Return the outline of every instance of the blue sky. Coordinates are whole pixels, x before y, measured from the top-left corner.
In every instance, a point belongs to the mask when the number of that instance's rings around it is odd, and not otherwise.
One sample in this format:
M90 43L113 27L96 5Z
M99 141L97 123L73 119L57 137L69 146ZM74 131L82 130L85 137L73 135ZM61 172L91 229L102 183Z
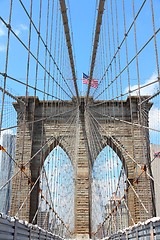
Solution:
M73 42L74 49L74 53L76 61L76 66L78 82L80 78L81 80L82 72L89 72L89 61L91 52L92 44L92 38L95 9L96 0L90 0L86 1L84 0L80 1L76 1L70 0L70 12L74 43ZM18 44L14 37L12 36L10 44L12 49L10 51L8 73L12 74L11 75L21 79L26 78L26 64L27 54L19 43ZM16 0L13 5L12 16L12 28L21 39L27 44L28 34L29 22L18 0ZM1 62L0 71L4 71L5 58L5 54L7 34L6 27L0 22L0 60ZM5 21L7 22L9 18L9 9L10 1L6 0L0 2L0 14ZM33 4L34 18L34 22L38 27L38 18L36 12L36 4ZM37 43L37 39L36 35L34 36L34 31L32 34L36 42L32 43L31 48L34 53ZM24 1L26 7L29 12L29 1ZM43 1L44 7L47 1ZM44 53L42 49L42 58ZM18 90L18 86L16 86L17 91ZM35 76L34 70L33 68L33 72ZM44 29L41 34L43 34ZM22 65L23 60L24 64Z
M69 0L70 12L73 36L74 54L75 54L77 75L78 81L81 80L82 72L89 73L90 62L90 58L92 47L93 28L95 19L96 5L97 0L80 0L82 1ZM17 44L13 37L11 43L12 52L10 55L10 60L8 70L13 76L20 78L26 78L26 65L22 67L23 57L26 64L27 54L19 44ZM15 0L13 6L12 23L12 27L17 34L23 41L27 43L29 22L20 5L18 0ZM138 38L137 36L139 50L151 34L152 30L152 26L150 4L148 0L141 14L138 19L137 24ZM139 58L141 66L141 75L142 83L149 79L156 70L155 63L155 59L152 52L148 58L148 52L153 51L153 46L149 46ZM0 71L3 71L5 62L4 53L6 45L6 39L7 35L6 28L2 25L0 20L0 60L1 62ZM1 0L0 5L0 14L4 20L8 21L9 17L9 8L10 0ZM125 1L127 25L127 30L133 20L131 6L132 0L128 1ZM159 16L160 0L153 0L156 26L158 28L160 24L160 18ZM117 1L119 14L119 29L120 42L123 37L122 10L121 1ZM133 56L135 53L133 43L133 35L132 33L128 36L129 52L129 57ZM36 25L38 25L38 18L36 12L38 12L37 4L33 1L33 12L34 10L33 18ZM137 78L135 71L135 65L130 69L132 79ZM37 45L36 37L33 32L33 37L34 41L32 42L31 49L35 52L34 45ZM135 1L135 11L137 12L143 1ZM29 1L24 1L27 10L29 11ZM44 7L45 9L47 1L43 1ZM113 55L113 45L110 49ZM99 75L94 77L99 79L101 79ZM109 8L109 1L106 1L108 5L106 6ZM121 60L123 66L124 56ZM130 85L136 85L135 81ZM123 88L127 87L127 81ZM34 65L31 71L34 72ZM31 73L32 77L36 74ZM42 49L42 58L44 53ZM66 1L67 7L68 5L68 1ZM108 12L110 15L110 8ZM17 86L14 87L18 90ZM124 73L124 79L126 76Z
M88 75L89 67L89 63L92 47L92 41L94 22L96 1L94 0L84 0L80 1L70 0L71 15L72 21L72 28L73 32L74 44L76 60L76 64L78 71L78 78L81 78L81 73L84 72Z

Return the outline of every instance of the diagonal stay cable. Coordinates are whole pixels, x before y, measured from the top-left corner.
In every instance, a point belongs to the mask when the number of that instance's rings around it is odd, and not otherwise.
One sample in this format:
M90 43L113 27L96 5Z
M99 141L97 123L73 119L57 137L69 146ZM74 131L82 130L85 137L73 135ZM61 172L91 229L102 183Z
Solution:
M133 187L134 186L130 186L138 199L140 203L148 215L148 213L149 213L146 208L139 196ZM103 223L101 225L96 232L95 235L97 232L98 230L99 232L99 230L107 219L105 219ZM95 121L95 118L92 117L93 121ZM110 217L110 214L107 216ZM129 184L130 185L131 185L130 181ZM127 181L129 181L128 178ZM97 122L97 121L96 120L96 122ZM95 126L96 126L96 125L95 124ZM102 135L102 137L103 137L103 136ZM122 198L123 198L123 197L122 196Z
M147 0L144 0L135 17L133 20L133 21L128 29L128 30L125 34L123 39L118 47L118 48L114 54L109 64L108 65L108 66L105 71L104 74L101 79L99 83L100 86L100 84L108 71L110 67L116 56L119 52L122 46L125 41L126 38L134 25L135 22L142 10ZM96 88L93 94L94 95L97 90Z
M91 108L91 112L93 112L104 117L108 117L106 118L121 122L131 125L144 128L145 129L154 130L152 131L160 132L160 130L148 127L149 126L146 126L139 124L132 122L134 123L127 121L123 120L118 118L107 115L96 111L92 109Z
M91 112L89 112L90 114L101 128L107 135L108 136L109 136L114 143L120 148L118 149L122 149L120 150L125 153L129 159L133 162L142 170L142 166L127 152L113 137L109 134L108 133L95 118ZM154 181L156 185L157 184L160 188L160 184L156 181L155 180L150 174L146 172L146 173L150 179Z
M46 120L50 119L54 117L57 117L62 116L68 113L75 111L77 108L78 107L75 108L71 110L67 111L57 114L51 115L47 117L36 120L30 121L25 121L26 124L31 124ZM19 126L23 126L23 124L18 124L20 125L15 125L10 127L4 128L3 128L0 130L1 132L9 129L16 128Z
M46 94L46 95L56 99L59 100L64 101L62 99L58 98L58 97L51 94L47 93L40 89L36 88L35 87L25 83L20 80L17 79L8 75L8 74L1 72L0 71L0 75L4 76L14 81L30 88L34 90L36 89L38 92ZM68 95L71 100L72 98Z
M53 136L51 137L50 137L38 151L22 166L25 167L38 155L36 154L38 154L45 149L45 148L48 144L50 142L54 140L55 140L57 139ZM0 191L14 178L18 175L19 172L21 172L21 169L17 171L12 177L7 180L7 181L4 185L0 187ZM69 122L69 120L70 120L74 121L72 120L76 117L72 114L68 120L67 122ZM68 127L69 129L72 123L73 122L71 122ZM61 140L65 137L63 137L59 140ZM65 133L67 130L66 128L66 130ZM15 159L14 161L16 162Z
M99 140L99 144L101 145L100 149L101 151L104 146L102 146L102 142L100 142L100 140L97 135L96 133L97 133L95 129L96 129L96 125L94 120L95 119L91 118L91 123L90 121L89 125L91 128L91 133L95 132L96 136L97 136L97 140ZM96 138L94 136L93 138L91 134L91 139L92 139ZM117 184L117 189L118 187L118 182ZM98 218L98 214L97 212L97 216ZM92 128L92 126L93 126L93 127ZM92 149L91 150L92 152Z
M19 1L21 4L26 14L30 20L37 34L45 47L49 55L53 62L60 74L62 78L66 84L68 88L72 95L72 96L74 95L66 80L57 64L55 59L54 59L52 54L45 42L41 35L39 30L37 28L29 14L27 10L22 1L23 0L19 0Z
M16 217L18 217L19 211L21 211L21 210L25 204L27 200L32 192L34 188L38 182L41 176L42 172L41 172L34 183L32 187L25 198L18 210L15 216ZM71 233L71 231L69 229L58 214L54 209L53 206L53 204L51 196L51 192L50 191L51 205L50 207L57 217L69 232ZM46 175L46 171L45 171L45 175ZM45 170L44 168L44 165L43 168ZM48 183L47 186L48 188ZM44 200L44 197L43 198Z
M13 34L23 46L27 51L37 62L50 77L56 84L58 87L59 85L60 90L61 88L63 92L70 98L72 98L67 92L55 79L50 73L37 58L25 44L16 34L13 30L11 26L12 25L7 24L7 23L0 15L0 19L9 30L10 28L10 30ZM3 75L5 74L6 76L6 73L3 73Z
M93 235L97 235L95 234L99 232L99 231L103 226L108 219L111 221L111 219L112 215L116 212L114 211L118 211L117 210L120 205L122 201L122 200L126 200L124 199L124 195L118 202L115 206L109 213L106 217L104 221L102 222L104 223L101 223L97 230L93 233ZM132 220L133 222L134 224L134 220ZM131 219L133 219L132 216Z
M54 204L52 198L51 190L49 186L49 183L47 175L46 170L43 165L43 171L44 169L45 176L47 183L47 187L49 191L50 198L52 209L54 209ZM70 233L71 234L72 234L68 227L67 226L61 218L56 212L55 210L54 210L58 218L61 222L66 228Z
M139 89L139 87L136 88L132 90L126 91L126 92L122 94L122 92L120 95L110 99L110 101L115 100L116 100L121 97L127 96L129 93L131 94L135 93L136 94L132 96L138 95L136 93ZM156 80L152 82L150 82L144 85L140 86L140 89L143 89L144 88L152 85L159 82L160 81L160 77L157 77L157 80ZM103 100L101 101L96 104L92 105L91 104L88 106L96 106L101 105L107 102L105 101L107 100ZM157 95L156 94L152 96L154 97L151 96L150 100L151 99L158 95L159 95L159 91L158 90ZM139 105L143 103L142 101L140 104L139 102ZM144 100L144 102L146 101L148 100Z
M126 179L129 184L130 187L136 196L138 200L146 212L148 215L149 213L142 201L139 196L135 190L133 186L129 180L128 178Z
M96 99L104 93L114 82L130 65L137 57L145 48L154 38L155 35L153 34L148 40L136 54L128 63L120 72L116 77L112 80L111 81L106 88L93 99ZM159 27L155 33L156 35L160 32L160 28Z
M0 86L0 91L4 92L4 93L18 102L23 103L21 104L26 104L23 102L24 101L15 96L11 93L5 89L1 87Z

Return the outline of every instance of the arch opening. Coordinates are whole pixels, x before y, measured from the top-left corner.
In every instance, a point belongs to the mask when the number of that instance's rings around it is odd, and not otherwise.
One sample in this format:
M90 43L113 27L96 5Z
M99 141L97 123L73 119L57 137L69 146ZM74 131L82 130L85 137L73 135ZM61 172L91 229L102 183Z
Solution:
M38 211L37 220L38 225L54 233L55 234L61 232L61 235L67 236L73 231L74 227L74 180L73 167L70 159L67 154L62 148L61 146L57 145L53 149L48 155L45 160L41 170L40 186L39 203Z
M92 232L99 238L101 238L128 226L128 216L127 199L126 166L124 169L123 159L120 159L116 152L108 145L103 148L103 149L98 155L94 163L92 171L92 185L91 183L92 199L91 222Z

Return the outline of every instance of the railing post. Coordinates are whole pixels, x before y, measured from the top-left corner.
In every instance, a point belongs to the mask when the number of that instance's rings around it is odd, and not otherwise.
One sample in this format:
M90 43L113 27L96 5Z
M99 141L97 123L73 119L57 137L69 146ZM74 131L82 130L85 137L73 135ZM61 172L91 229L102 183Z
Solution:
M46 234L45 239L46 240L47 240L47 236L48 238L47 234L48 236L47 232L48 234L47 230L45 236Z
M41 239L41 229L39 229L39 240Z
M154 233L153 222L151 222L150 225L150 240L154 240Z
M137 227L136 229L136 240L140 239L139 238L139 232Z
M32 230L32 228L30 226L29 233L29 240L31 240Z
M17 238L17 234L18 228L17 224L18 222L15 218L14 231L14 235L13 240L16 240Z
M119 232L118 235L119 240L121 240L121 234Z
M130 239L128 237L128 232L126 230L126 240Z

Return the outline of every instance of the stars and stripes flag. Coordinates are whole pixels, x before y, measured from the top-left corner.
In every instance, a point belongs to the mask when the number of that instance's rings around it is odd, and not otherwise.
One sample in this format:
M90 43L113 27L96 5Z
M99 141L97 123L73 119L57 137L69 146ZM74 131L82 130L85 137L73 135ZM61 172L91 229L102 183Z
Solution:
M82 77L83 84L89 84L89 76L84 73L83 72ZM91 82L91 87L96 88L98 87L98 80L94 79L92 79Z

